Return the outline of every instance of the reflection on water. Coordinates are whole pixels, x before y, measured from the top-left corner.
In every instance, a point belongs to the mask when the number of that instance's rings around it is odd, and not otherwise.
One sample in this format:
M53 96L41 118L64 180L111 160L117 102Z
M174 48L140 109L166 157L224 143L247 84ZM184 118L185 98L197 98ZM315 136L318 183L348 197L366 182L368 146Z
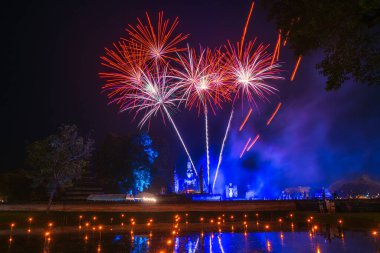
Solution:
M242 233L226 232L216 233L184 233L178 235L172 236L164 234L155 234L137 235L127 231L124 233L105 233L101 234L95 233L90 233L86 234L80 233L50 235L43 238L35 236L21 235L14 236L12 242L7 241L8 238L0 238L0 252L16 253L19 252L49 252L53 253L64 252L72 253L75 252L132 252L136 253L141 252L176 252L180 253L185 252L191 253L200 252L214 253L235 252L314 252L318 253L333 252L358 252L362 253L371 252L380 252L378 238L373 236L367 232L359 232L347 231L343 234L341 229L327 225L323 228L313 227L309 230L296 232L290 231L286 231L270 232L262 231Z

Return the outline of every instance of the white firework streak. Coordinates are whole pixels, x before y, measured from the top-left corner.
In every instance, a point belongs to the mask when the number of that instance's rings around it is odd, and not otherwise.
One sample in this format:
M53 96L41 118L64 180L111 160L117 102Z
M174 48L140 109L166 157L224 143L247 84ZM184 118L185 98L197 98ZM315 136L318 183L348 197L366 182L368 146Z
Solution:
M207 184L209 187L210 183L210 161L209 148L209 144L208 127L208 113L207 106L208 105L204 104L204 108L205 122L205 133L206 149L207 167Z
M212 189L214 189L215 185L219 170L222 160L222 156L225 144L229 131L231 123L233 116L234 111L232 108L228 123L225 134L223 140L220 152L217 166L216 171L214 178Z
M197 177L198 175L198 174L193 162L193 161L185 144L175 124L170 114L166 108L165 106L164 109L168 117L180 140L190 161L194 171L196 175Z

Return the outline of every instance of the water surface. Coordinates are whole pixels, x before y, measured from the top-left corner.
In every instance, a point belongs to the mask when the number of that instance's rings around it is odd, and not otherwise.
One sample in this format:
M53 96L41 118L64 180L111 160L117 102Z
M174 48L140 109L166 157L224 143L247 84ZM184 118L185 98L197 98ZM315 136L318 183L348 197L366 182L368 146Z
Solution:
M40 236L17 235L13 236L11 245L8 241L8 237L3 235L0 239L0 252L7 252L11 253L24 252L51 252L53 253L98 252L187 252L191 253L198 252L280 252L315 252L319 253L332 252L345 253L343 252L362 253L367 253L380 252L378 238L372 235L368 232L345 231L344 233L336 233L332 231L321 233L312 233L308 231L301 231L299 232L260 232L238 233L229 232L215 233L197 233L181 234L177 236L171 236L167 234L137 235L131 235L130 232L120 233L105 233L101 234L96 232L63 234L53 235L49 241Z

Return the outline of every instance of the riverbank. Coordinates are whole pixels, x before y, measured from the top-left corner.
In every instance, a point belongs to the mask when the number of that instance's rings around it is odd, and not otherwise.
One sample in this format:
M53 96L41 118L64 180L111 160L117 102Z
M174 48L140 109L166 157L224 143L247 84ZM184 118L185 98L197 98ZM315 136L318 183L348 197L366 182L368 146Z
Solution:
M240 211L244 212L267 211L311 211L320 212L321 201L317 200L256 200L254 201L245 201L197 202L186 201L182 202L172 202L168 203L164 202L150 203L120 202L60 202L54 203L51 207L51 211L64 212L235 212ZM345 200L335 200L334 203L335 210L338 212L380 212L380 199L347 199ZM24 203L20 204L0 204L0 211L10 211L39 212L46 211L47 206L46 203Z
M56 203L51 206L51 211L70 212L206 212L214 212L255 211L296 211L296 203L293 201L224 201L222 202L201 202L167 203L96 203L92 202L76 203ZM0 205L0 211L46 211L46 206L45 202L40 204L12 204Z

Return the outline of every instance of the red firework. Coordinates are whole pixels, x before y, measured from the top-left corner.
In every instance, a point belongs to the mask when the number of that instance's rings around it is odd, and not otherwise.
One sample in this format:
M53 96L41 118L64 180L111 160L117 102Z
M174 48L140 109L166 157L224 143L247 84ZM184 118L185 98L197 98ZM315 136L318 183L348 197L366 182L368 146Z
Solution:
M136 26L128 25L127 31L130 37L131 38L126 39L122 39L128 41L132 45L137 45L138 53L147 56L148 60L154 59L156 61L165 62L169 59L173 59L173 53L175 53L186 50L186 48L178 47L177 48L178 44L188 38L188 34L181 34L183 33L175 34L174 32L179 22L178 17L174 19L173 23L169 24L170 20L168 19L164 19L164 15L163 12L158 12L158 18L157 27L155 28L152 23L148 13L146 13L147 24L144 24L142 20L138 18L137 20L138 22Z
M136 93L136 85L141 85L141 79L143 74L143 70L147 68L145 64L147 57L136 53L137 48L127 44L124 42L118 42L117 44L113 43L113 49L105 49L106 55L101 57L101 64L112 71L99 73L100 77L105 79L107 83L101 88L109 93L107 95L110 100L110 103L115 103L119 105L121 110L126 102L126 95L132 93Z
M222 55L219 50L212 51L212 50L208 48L204 49L200 48L198 55L195 49L188 47L187 52L183 54L178 54L178 58L179 68L173 68L173 75L177 82L183 92L183 97L186 102L186 106L190 109L194 106L200 111L203 107L210 107L215 113L215 107L221 107L221 102L229 99L227 91L228 87L226 81L226 76L221 66L222 64Z
M264 100L268 100L267 97L272 94L278 91L275 87L271 86L267 81L274 80L283 79L280 75L279 64L271 64L272 56L267 50L268 46L260 44L254 49L255 41L249 41L245 46L240 57L239 56L239 52L240 44L238 43L235 45L229 42L225 47L226 51L225 55L227 71L231 79L231 86L236 92L234 100L240 96L247 99L250 105L256 104L256 98Z

